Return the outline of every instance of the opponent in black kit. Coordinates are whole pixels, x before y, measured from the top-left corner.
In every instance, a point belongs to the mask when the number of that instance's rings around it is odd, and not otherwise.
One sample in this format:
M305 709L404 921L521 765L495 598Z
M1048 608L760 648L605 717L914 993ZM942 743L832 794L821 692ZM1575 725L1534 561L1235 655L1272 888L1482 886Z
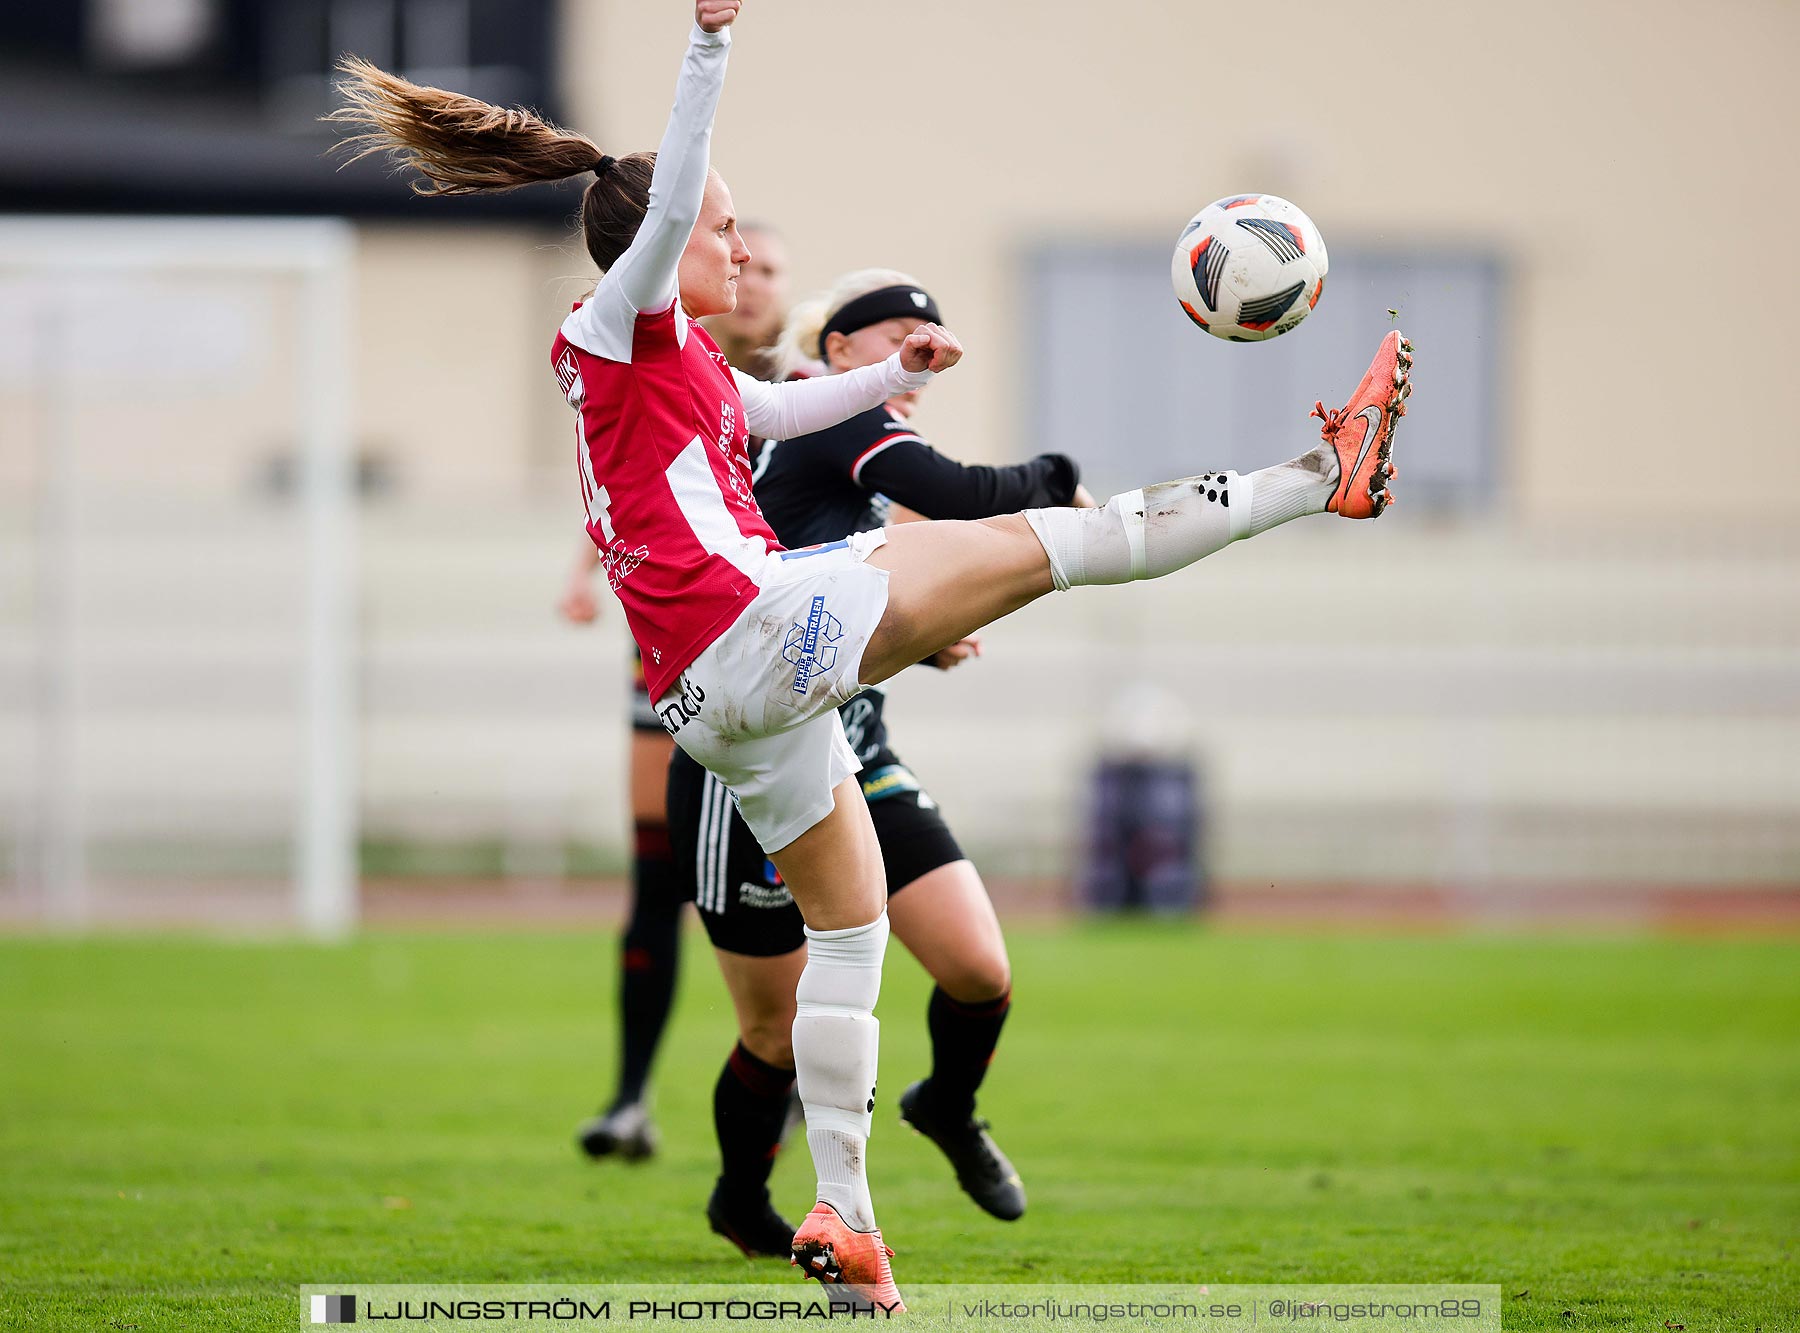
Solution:
M840 709L881 848L889 891L892 929L937 981L927 1011L934 1055L931 1076L909 1087L900 1099L902 1117L944 1149L964 1189L988 1212L1008 1221L1022 1215L1026 1199L1017 1174L974 1115L975 1098L1010 1005L1010 972L1000 928L984 887L929 795L888 745L881 689L872 687ZM713 1229L751 1253L787 1257L794 1230L772 1207L767 1187L795 1076L790 1033L806 943L801 914L720 782L679 750L669 769L668 810L677 872L690 886L738 1011L739 1040L715 1086L715 1119L724 1167L707 1209ZM965 466L934 451L908 424L915 395L906 395L815 434L765 444L755 469L755 497L784 547L840 543L849 535L906 517L980 518L1030 507L1089 503L1073 460L1053 453L1010 467ZM832 374L885 359L920 323L939 321L931 296L903 274L871 269L842 279L831 297L796 309L780 345L788 369ZM972 640L937 653L931 664L946 669L980 651Z

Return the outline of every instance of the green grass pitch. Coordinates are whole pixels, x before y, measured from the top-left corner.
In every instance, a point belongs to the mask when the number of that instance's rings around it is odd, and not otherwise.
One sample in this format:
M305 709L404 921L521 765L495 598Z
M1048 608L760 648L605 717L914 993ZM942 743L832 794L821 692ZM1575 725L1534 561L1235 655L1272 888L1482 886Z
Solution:
M1353 937L1219 933L1182 922L1024 927L1012 933L1017 1002L982 1104L1030 1189L1030 1212L1014 1226L988 1221L957 1192L935 1150L897 1123L894 1098L925 1066L924 975L895 947L883 996L883 1066L871 1176L900 1281L1458 1281L1502 1284L1508 1329L1786 1330L1800 1327L1800 948L1786 941ZM294 1329L301 1283L798 1280L777 1264L755 1268L707 1231L700 1213L712 1174L711 1085L731 1038L730 1011L701 937L690 934L678 1009L657 1075L661 1157L641 1167L579 1160L570 1133L611 1084L613 942L601 933L371 934L343 947L186 939L0 940L0 1327ZM797 1218L811 1200L807 1159L797 1144L777 1166L777 1200Z

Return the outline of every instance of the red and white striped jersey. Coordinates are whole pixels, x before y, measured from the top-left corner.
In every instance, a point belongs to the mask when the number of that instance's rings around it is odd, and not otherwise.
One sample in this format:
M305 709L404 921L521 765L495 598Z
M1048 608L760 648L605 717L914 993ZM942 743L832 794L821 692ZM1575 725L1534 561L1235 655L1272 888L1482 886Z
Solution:
M710 337L683 312L677 295L680 258L701 212L714 113L728 62L729 28L712 34L694 27L678 79L675 104L654 165L647 211L631 244L606 273L595 292L566 318L552 348L552 363L563 393L579 413L578 461L587 527L643 657L648 694L656 701L700 652L720 636L755 595L770 551L780 549L752 494L747 436L789 437L821 429L929 381L930 371L905 372L899 357L821 380L771 386L734 372Z
M552 358L562 391L579 413L578 463L589 534L643 656L649 697L659 699L685 667L727 627L756 593L768 551L781 549L753 498L744 405L727 360L706 332L673 305L662 313L637 315L629 363L592 355L558 333Z

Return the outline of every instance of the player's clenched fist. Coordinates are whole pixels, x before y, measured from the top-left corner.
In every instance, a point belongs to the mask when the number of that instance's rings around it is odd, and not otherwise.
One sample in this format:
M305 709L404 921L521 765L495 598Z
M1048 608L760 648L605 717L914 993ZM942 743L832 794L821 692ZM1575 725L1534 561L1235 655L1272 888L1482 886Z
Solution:
M742 0L696 0L696 24L707 32L717 32L733 23L741 7Z
M924 370L943 371L956 364L964 353L958 338L937 324L923 324L908 335L903 344L900 353L902 367L910 373Z

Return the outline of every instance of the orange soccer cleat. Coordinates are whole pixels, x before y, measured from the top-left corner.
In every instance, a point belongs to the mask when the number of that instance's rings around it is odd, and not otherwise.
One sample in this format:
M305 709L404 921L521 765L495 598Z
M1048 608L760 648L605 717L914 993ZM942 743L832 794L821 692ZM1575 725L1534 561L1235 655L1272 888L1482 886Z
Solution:
M889 1259L894 1252L883 1244L880 1229L863 1233L850 1227L831 1204L818 1202L793 1237L791 1263L801 1267L806 1277L818 1279L823 1285L840 1285L856 1304L868 1303L891 1314L906 1310L893 1279Z
M1410 372L1413 360L1411 344L1396 330L1387 334L1354 395L1343 408L1327 412L1322 401L1316 404L1313 414L1323 420L1322 438L1336 450L1340 473L1337 487L1327 505L1327 510L1351 518L1377 518L1392 500L1387 484L1396 475L1390 459L1393 434L1411 391Z

